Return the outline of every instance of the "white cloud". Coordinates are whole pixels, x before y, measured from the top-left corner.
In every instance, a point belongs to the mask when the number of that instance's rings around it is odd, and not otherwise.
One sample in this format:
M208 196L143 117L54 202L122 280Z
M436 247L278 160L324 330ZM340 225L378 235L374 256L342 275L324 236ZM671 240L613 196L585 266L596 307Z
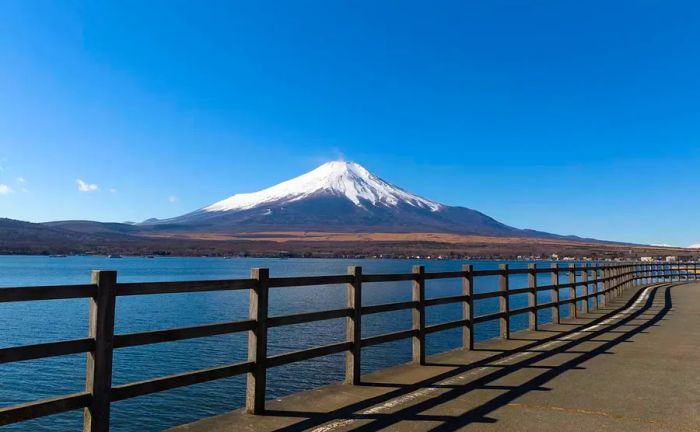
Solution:
M700 249L700 243L696 243L698 244L692 244L688 246L687 247L687 248Z
M178 197L173 195L171 195L168 197L168 201L171 203L176 203L178 201Z
M110 188L109 191L111 193L116 193L117 191L117 189L115 188Z
M20 192L24 193L28 193L29 191L25 186L27 182L25 178L21 176L17 177L16 178L16 182L18 186Z
M91 192L96 191L99 189L97 185L88 183L80 179L76 179L76 183L79 191L84 192Z
M675 246L668 244L651 244L651 246L660 247L666 247L670 248L675 247Z
M13 189L9 186L5 184L0 184L0 195L7 195L11 193L13 193Z

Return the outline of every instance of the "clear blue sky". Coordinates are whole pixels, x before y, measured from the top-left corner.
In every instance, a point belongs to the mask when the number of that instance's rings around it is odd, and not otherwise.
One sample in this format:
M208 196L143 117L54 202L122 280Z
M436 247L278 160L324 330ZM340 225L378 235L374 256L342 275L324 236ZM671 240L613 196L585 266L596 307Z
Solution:
M646 1L490 1L486 2L334 1L216 2L152 1L88 2L3 0L0 9L0 216L35 221L78 218L117 221L176 216L236 193L261 189L340 157L358 162L387 180L426 197L449 204L475 208L513 226L616 240L681 245L700 242L700 11L696 2Z

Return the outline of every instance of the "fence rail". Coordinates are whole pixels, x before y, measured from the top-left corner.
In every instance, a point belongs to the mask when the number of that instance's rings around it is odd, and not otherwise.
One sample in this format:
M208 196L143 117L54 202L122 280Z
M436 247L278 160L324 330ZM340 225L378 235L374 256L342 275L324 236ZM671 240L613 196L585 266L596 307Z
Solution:
M593 309L601 307L632 285L698 279L698 263L633 263L562 266L554 262L549 268L530 264L528 268L510 269L506 263L494 270L475 270L468 264L459 271L426 273L423 266L414 266L412 273L392 274L363 274L361 267L351 266L345 275L270 278L268 269L252 269L250 279L174 282L118 283L115 271L92 271L92 284L53 286L0 288L0 302L10 302L86 298L90 299L89 335L85 338L0 349L0 364L78 353L88 353L85 392L0 408L0 426L77 409L84 409L84 431L109 431L110 404L116 401L247 373L246 410L252 414L264 413L266 374L268 368L342 352L346 353L346 383L359 384L362 348L404 339L412 339L413 362L425 364L426 335L454 328L463 328L463 349L472 349L474 345L474 325L498 319L501 337L510 338L510 316L528 313L528 328L536 330L539 326L537 311L550 308L553 324L561 321L561 307L569 305L569 318L589 311L589 299ZM249 319L245 320L126 334L114 334L115 303L118 296L214 291L222 290L250 290ZM248 332L248 361L199 370L112 387L112 358L114 349L233 333ZM268 292L272 288L325 285L345 284L347 288L347 306L341 309L268 317ZM346 340L338 343L270 356L267 355L267 333L269 328L339 318L346 319ZM412 327L407 330L361 338L361 316L399 310L412 310ZM362 306L363 283L381 283L411 281L412 301ZM426 326L426 309L435 305L462 303L462 319ZM425 299L426 280L459 279L462 283L461 295ZM476 301L498 297L500 311L480 316L473 315ZM498 291L474 293L475 277L499 277ZM510 295L527 294L528 306L515 309L510 307ZM510 288L511 275L527 275L527 287ZM551 291L551 302L537 303L537 292ZM537 275L551 274L551 284L538 286ZM568 298L560 299L560 290L569 290ZM567 274L568 283L560 283L561 273ZM583 294L575 293L580 286Z

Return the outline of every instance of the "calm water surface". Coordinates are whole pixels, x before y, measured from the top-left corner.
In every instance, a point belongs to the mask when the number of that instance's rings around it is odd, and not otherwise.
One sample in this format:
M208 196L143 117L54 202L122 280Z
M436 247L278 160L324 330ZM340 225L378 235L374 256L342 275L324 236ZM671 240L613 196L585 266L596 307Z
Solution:
M0 256L0 287L79 283L89 283L91 269L117 270L120 282L248 278L251 267L268 267L272 276L345 274L348 265L362 265L364 273L408 273L415 264L425 265L427 271L459 270L463 264L470 263L477 269L497 269L498 261L333 260L313 259L132 258L78 257L59 258L14 256ZM241 376L112 403L112 430L128 432L156 431L241 407L244 403L245 378ZM233 291L149 296L119 297L117 301L116 333L124 333L247 319L248 309L248 291ZM113 379L115 385L246 360L246 333L234 334L115 350ZM88 300L79 299L0 304L0 348L83 337L87 334ZM10 364L0 364L0 407L81 391L84 385L85 353ZM342 353L268 370L268 399L342 380L344 371L344 357ZM268 351L270 355L343 341L345 331L344 318L270 329ZM273 289L270 293L270 316L345 307L345 288L341 285L328 286ZM411 361L411 343L409 339L363 349L363 373ZM82 426L82 412L75 411L5 427L6 431L79 431ZM363 305L411 300L411 282L363 284ZM410 310L363 316L363 337L407 329L411 326ZM461 342L461 329L454 329L427 336L428 355L458 348ZM426 322L431 324L461 319L461 305L453 304L429 307ZM461 294L461 281L455 280L428 280L426 287L427 298ZM498 336L497 321L476 325L476 340L482 340ZM477 278L475 292L497 290L497 277ZM476 316L497 311L497 298L477 302ZM510 288L527 287L526 274L510 277ZM525 329L527 316L523 314L511 319L512 330ZM526 294L511 296L511 308L527 306ZM540 310L539 317L542 323L550 321L549 310ZM544 274L538 281L540 285L549 285L551 276ZM538 302L550 302L549 292L541 292ZM512 268L526 268L527 262L509 262ZM561 282L566 283L566 274L562 273Z

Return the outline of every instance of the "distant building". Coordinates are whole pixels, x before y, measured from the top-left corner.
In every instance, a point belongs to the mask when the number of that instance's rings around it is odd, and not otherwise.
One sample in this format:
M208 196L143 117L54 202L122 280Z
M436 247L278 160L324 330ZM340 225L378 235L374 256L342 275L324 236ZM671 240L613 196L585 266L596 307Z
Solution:
M645 256L644 257L640 257L640 261L643 262L653 262L654 260L654 258L653 257Z
M665 261L668 262L674 262L678 260L677 257L678 256L666 256Z

